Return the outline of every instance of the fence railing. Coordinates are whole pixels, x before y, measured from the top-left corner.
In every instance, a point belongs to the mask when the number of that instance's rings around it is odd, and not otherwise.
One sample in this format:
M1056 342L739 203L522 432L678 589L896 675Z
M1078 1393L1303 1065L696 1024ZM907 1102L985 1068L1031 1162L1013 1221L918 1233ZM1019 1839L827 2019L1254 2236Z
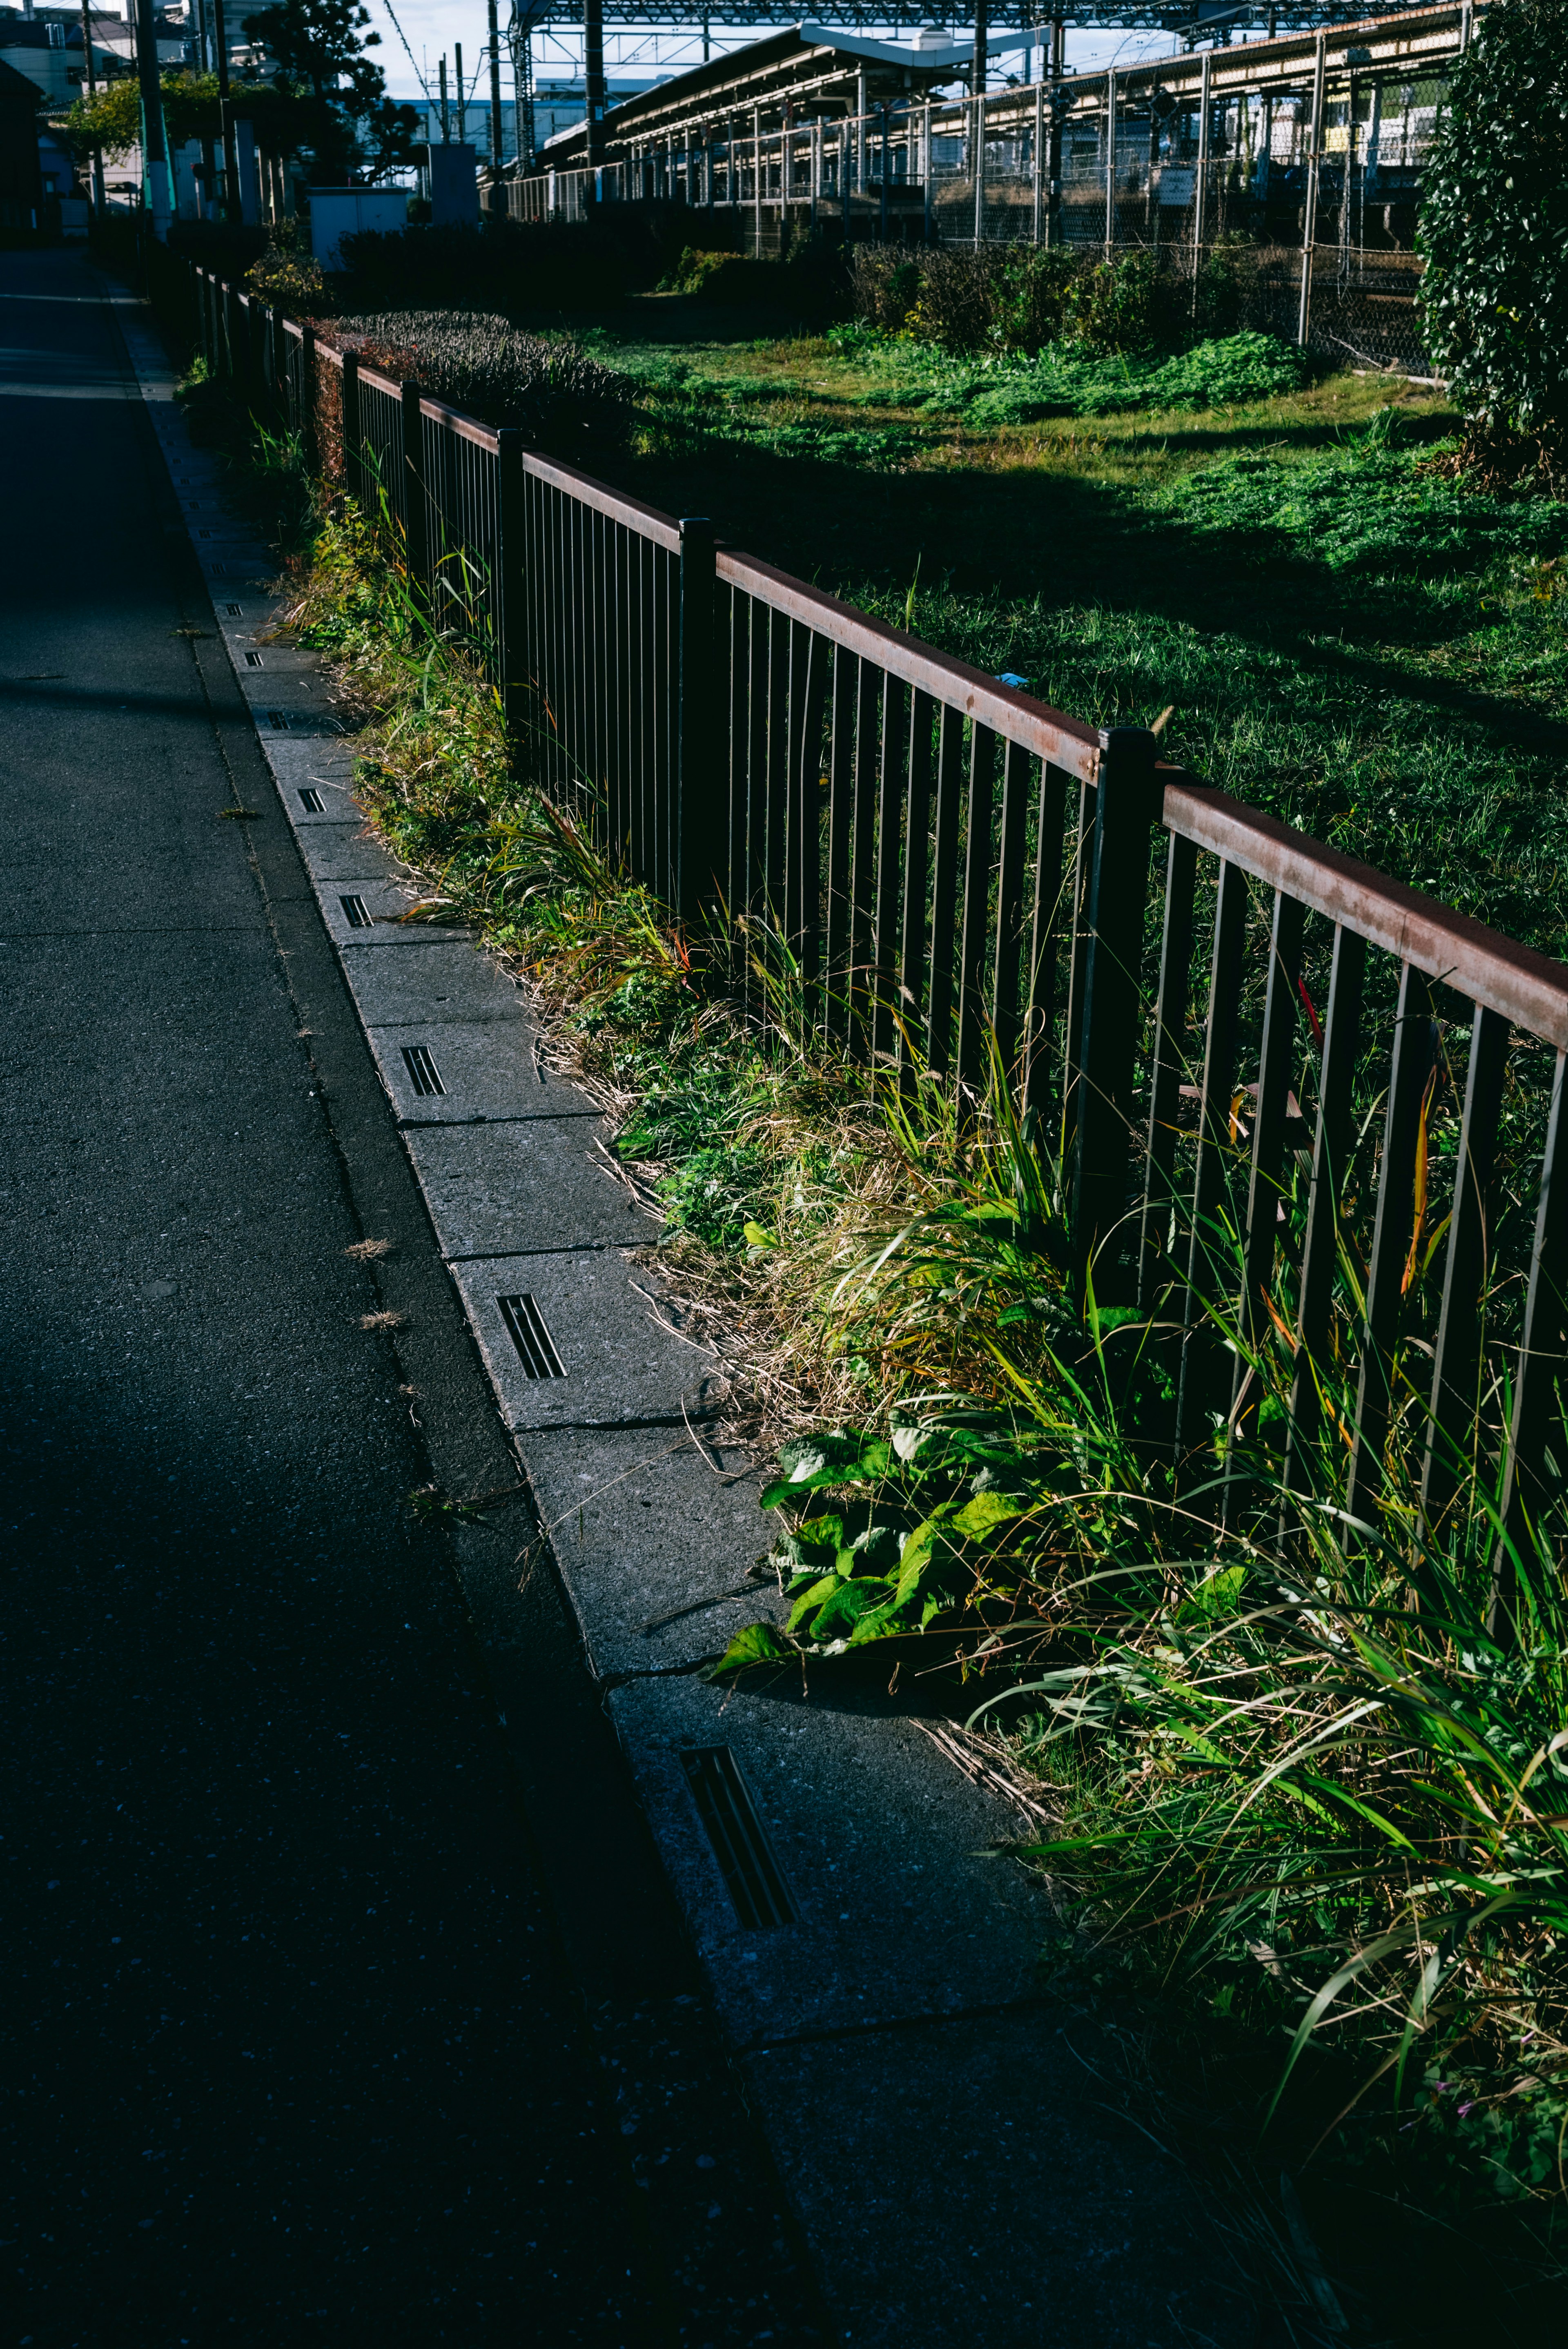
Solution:
M376 371L234 288L192 272L196 327L209 363L286 419L373 517L436 622L461 628L499 693L522 771L612 859L688 920L707 916L729 941L737 988L770 963L822 1045L954 1090L963 1117L977 1122L995 1071L1060 1155L1062 1214L1078 1299L1141 1308L1171 1332L1172 1444L1190 1453L1216 1420L1244 1436L1264 1401L1247 1358L1277 1328L1294 1350L1286 1472L1305 1483L1326 1421L1344 1444L1344 1506L1367 1514L1394 1442L1418 1453L1422 1510L1440 1521L1476 1449L1489 1446L1503 1515L1515 1526L1558 1512L1568 1466L1559 1392L1568 1279L1568 969L1162 763L1150 731L1089 727L715 538L707 520L676 520Z

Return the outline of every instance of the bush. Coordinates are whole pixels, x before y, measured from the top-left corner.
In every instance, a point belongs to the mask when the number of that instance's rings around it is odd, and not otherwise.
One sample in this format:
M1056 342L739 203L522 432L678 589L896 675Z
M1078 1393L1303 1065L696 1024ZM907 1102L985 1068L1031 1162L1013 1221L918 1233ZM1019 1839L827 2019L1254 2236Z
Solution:
M930 247L913 254L905 247L854 247L848 261L855 309L887 333L906 333L957 354L984 349L1035 352L1054 343L1072 343L1093 354L1118 354L1175 346L1191 337L1194 326L1190 289L1147 254L1134 253L1106 261L1090 259L1073 248L995 245L975 248ZM1201 283L1198 328L1205 334L1229 334L1240 311L1241 289L1234 258L1216 255Z
M676 292L725 306L768 305L797 316L829 316L841 307L846 282L839 256L822 243L805 240L796 243L780 260L755 260L732 252L685 247L676 264L660 282L659 291Z
M1568 177L1563 167L1568 137L1568 0L1498 0L1480 20L1475 39L1454 70L1429 160L1418 242L1428 262L1419 295L1427 347L1437 369L1446 373L1482 440L1512 434L1533 441L1547 474L1568 471Z
M320 265L302 243L299 222L285 219L273 224L267 250L245 274L245 284L264 300L283 306L294 316L320 316L333 306Z
M1137 252L1097 263L1078 273L1066 292L1064 326L1067 336L1090 352L1109 355L1145 350L1178 342L1189 326L1182 283L1161 269L1151 254Z
M634 387L627 377L601 364L567 336L542 337L522 332L500 316L449 311L406 311L348 316L338 322L333 337L393 374L417 378L426 390L493 424L519 426L531 445L569 456L623 440L630 421Z

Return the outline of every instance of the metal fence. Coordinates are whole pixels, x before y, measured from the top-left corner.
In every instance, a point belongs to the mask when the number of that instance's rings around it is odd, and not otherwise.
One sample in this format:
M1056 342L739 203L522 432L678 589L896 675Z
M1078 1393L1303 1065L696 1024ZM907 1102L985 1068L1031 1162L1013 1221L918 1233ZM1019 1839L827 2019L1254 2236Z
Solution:
M632 153L597 171L559 169L498 186L487 201L521 221L587 219L597 205L657 201L690 209L693 240L771 255L813 233L846 242L1058 244L1108 259L1136 251L1194 279L1219 257L1234 281L1243 319L1343 359L1427 369L1414 307L1421 264L1413 243L1421 179L1456 57L1470 37L1470 8L1416 10L1408 18L1037 84L944 105L913 98L861 114L769 126L761 112L705 119L632 144Z
M714 538L707 521L677 521L397 382L195 270L194 323L209 363L284 418L380 523L389 555L436 616L459 626L501 698L521 769L615 862L686 918L718 918L738 989L770 963L809 1032L903 1081L944 1081L973 1124L997 1071L1058 1154L1075 1294L1145 1309L1171 1331L1175 1445L1189 1452L1215 1419L1244 1435L1263 1400L1241 1357L1216 1343L1210 1306L1260 1345L1272 1320L1295 1350L1288 1457L1304 1478L1326 1417L1344 1439L1346 1503L1366 1510L1391 1442L1420 1450L1423 1506L1439 1519L1475 1447L1491 1443L1506 1516L1558 1512L1567 1467L1558 1393L1568 1280L1568 969L1161 763L1150 731L1088 727Z

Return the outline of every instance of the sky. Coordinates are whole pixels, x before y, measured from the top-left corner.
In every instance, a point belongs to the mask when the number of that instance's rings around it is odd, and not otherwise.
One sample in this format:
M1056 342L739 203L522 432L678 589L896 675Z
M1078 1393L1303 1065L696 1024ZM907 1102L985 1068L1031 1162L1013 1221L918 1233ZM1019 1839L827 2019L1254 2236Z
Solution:
M393 0L397 22L434 95L439 57L445 50L452 75L454 45L463 45L465 81L471 86L479 73L478 98L483 103L488 94L488 73L482 70L488 21L483 0ZM606 64L609 76L640 78L683 69L701 61L701 33L695 26L690 33L606 30ZM1162 31L1067 29L1068 70L1096 70L1112 62L1127 65L1177 53L1180 40ZM377 57L395 98L418 100L421 95L418 75L398 36L385 0L368 0L375 29L382 35ZM582 70L581 27L565 26L534 35L535 81L574 78ZM743 47L760 33L725 28L713 33L714 53ZM512 86L503 47L503 96L510 99ZM509 0L499 0L503 37L509 13ZM818 21L832 22L830 11L824 10ZM887 37L908 40L907 30Z

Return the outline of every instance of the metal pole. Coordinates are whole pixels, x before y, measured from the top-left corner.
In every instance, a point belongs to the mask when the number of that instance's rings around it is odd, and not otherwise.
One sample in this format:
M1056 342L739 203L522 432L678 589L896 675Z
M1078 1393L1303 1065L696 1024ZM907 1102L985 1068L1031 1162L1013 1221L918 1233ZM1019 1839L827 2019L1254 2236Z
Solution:
M590 168L597 170L603 160L603 122L605 105L603 0L583 0L586 136L586 160Z
M880 158L880 201L879 229L880 240L884 245L888 240L889 214L889 108L884 104L881 112Z
M1106 114L1106 156L1104 258L1109 262L1112 256L1116 237L1116 181L1117 98L1116 76L1113 68L1107 73Z
M1195 316L1198 297L1198 282L1207 221L1207 181L1210 133L1211 52L1204 52L1201 66L1199 135L1193 214L1192 249L1192 308Z
M488 0L488 27L490 97L490 145L492 167L498 173L501 165L503 150L500 63L500 48L497 0Z
M984 227L985 147L985 100L983 92L974 98L974 146L973 160L974 196L974 241L977 249L983 240Z
M236 139L231 103L228 47L225 26L223 0L212 0L214 40L219 96L221 140L223 157L223 179L222 216L232 222L242 218Z
M763 168L760 116L760 107L753 107L754 184L754 254L760 260L763 253Z
M89 0L82 0L82 17L84 49L84 67L87 92L90 99L96 99L97 83L90 21ZM106 210L106 198L101 145L95 144L92 152L92 181L94 207L101 221ZM205 142L202 154L210 173L211 166L211 142ZM208 194L211 201L211 181L209 177Z
M1065 69L1065 21L1059 17L1053 20L1051 62L1051 119L1047 135L1047 216L1046 243L1053 247L1061 242L1061 85Z
M449 143L449 116L447 59L443 52L438 64L438 106L441 143ZM458 50L459 88L461 72L459 47Z
M923 107L922 151L923 183L924 241L929 244L934 241L934 220L932 140L932 106L929 100Z
M1032 229L1034 244L1039 245L1042 240L1045 187L1047 173L1045 140L1045 86L1043 81L1036 88L1033 159L1033 212Z
M1301 277L1298 309L1297 346L1305 347L1309 334L1313 253L1315 243L1326 69L1326 32L1320 31L1316 36L1307 163L1307 176L1304 216Z
M142 125L143 181L153 236L164 243L174 208L151 0L137 0L137 31L138 62Z
M467 98L461 44L455 44L454 48L457 89L455 112L458 140L459 143L466 143L466 114Z

